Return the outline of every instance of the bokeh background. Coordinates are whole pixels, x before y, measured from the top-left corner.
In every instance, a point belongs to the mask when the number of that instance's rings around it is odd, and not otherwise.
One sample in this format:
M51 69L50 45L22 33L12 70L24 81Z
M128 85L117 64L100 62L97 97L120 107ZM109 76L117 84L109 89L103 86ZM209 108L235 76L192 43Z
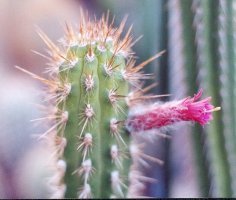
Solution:
M0 0L0 143L0 198L47 198L47 191L44 178L48 172L45 167L51 155L34 139L33 135L42 131L45 127L37 126L29 120L40 117L37 104L41 104L39 94L42 89L41 85L33 79L14 68L15 64L42 76L47 76L43 73L47 60L31 52L34 50L45 53L45 46L35 31L37 25L55 42L63 35L63 26L66 22L79 23L79 7L83 7L99 17L104 12L110 10L111 15L115 15L115 24L119 24L126 13L129 16L126 29L133 23L133 35L136 39L143 34L142 38L133 48L138 58L137 64L165 49L165 55L148 65L145 70L155 74L155 80L158 84L151 92L157 94L171 94L171 96L160 99L164 101L178 99L195 94L199 88L204 88L204 97L211 96L214 105L223 107L221 111L214 114L214 121L204 127L194 124L180 124L174 129L163 131L171 135L171 139L157 137L148 142L145 152L166 161L164 165L160 166L150 163L150 168L142 169L146 176L156 178L158 182L146 184L145 196L160 197L236 197L236 119L235 115L236 57L235 51L236 45L236 0L91 0Z

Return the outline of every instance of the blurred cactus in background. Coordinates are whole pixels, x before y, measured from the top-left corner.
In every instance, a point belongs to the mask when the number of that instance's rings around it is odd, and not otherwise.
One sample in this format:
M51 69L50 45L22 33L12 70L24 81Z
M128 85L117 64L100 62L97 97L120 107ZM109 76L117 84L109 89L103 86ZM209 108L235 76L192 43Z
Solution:
M233 197L235 189L235 167L236 161L235 146L235 129L234 125L235 113L235 105L234 101L235 95L235 52L234 48L235 44L235 12L234 7L236 2L231 0L227 1L203 1L197 0L187 1L183 0L179 1L174 0L170 0L168 4L169 20L169 27L176 31L169 31L169 49L171 65L170 66L170 80L176 73L183 74L182 76L175 76L174 80L184 85L183 94L191 93L199 87L204 88L210 96L214 99L213 102L218 105L222 105L222 112L215 113L215 121L203 129L197 126L193 128L192 142L195 153L195 164L197 168L200 196L225 197ZM169 85L173 92L179 92L175 90L176 82Z
M50 114L49 118L54 120L45 120L45 126L35 130L24 122L36 117L30 112L36 112L36 105L29 104L36 99L29 95L31 91L26 90L27 83L18 89L25 93L18 93L10 86L0 92L6 97L1 99L4 116L1 120L0 171L0 196L4 198L17 198L28 197L37 198L51 197L63 197L66 190L66 197L125 197L129 186L128 197L146 196L157 197L235 197L236 185L235 179L236 175L235 94L236 73L235 68L235 34L236 0L124 0L114 1L110 0L88 1L70 1L59 5L60 9L68 10L65 13L77 16L81 5L85 7L91 15L95 14L98 18L108 10L115 16L112 27L118 27L124 16L128 14L127 24L133 24L132 37L137 38L142 35L142 39L132 47L136 61L144 60L163 50L167 51L157 60L130 67L126 60L124 48L118 56L114 46L104 46L110 53L108 61L117 56L111 68L115 73L112 81L105 77L102 70L96 74L96 67L105 63L99 43L92 43L80 51L73 49L73 44L67 45L68 41L73 43L74 33L71 26L67 26L67 40L61 40L63 53L58 53L58 49L43 33L39 31L51 51L50 56L54 64L59 61L60 68L54 67L51 75L59 69L59 76L45 77L29 74L47 84L57 101L52 103L52 109L47 108L42 111ZM212 105L221 106L222 111L214 113L214 120L208 125L200 126L181 123L171 129L160 127L172 122L173 103L153 104L151 99L141 105L142 109L138 111L139 104L131 106L127 120L128 108L124 99L130 91L147 92L146 97L154 97L158 94L171 94L158 100L175 102L175 106L186 106L190 112L184 113L181 109L182 117L173 120L192 120L195 109L203 106L208 110L203 118L193 118L204 125L214 108L209 105L210 99L195 102L201 95L201 91L196 96L182 100L185 96L192 96L203 87L204 96L212 96ZM130 69L147 64L145 68L140 68L142 74L154 74L154 80L146 80L140 84L144 89L150 84L149 90L137 90L136 83L128 89L129 80L125 80L119 75L122 69ZM88 112L84 112L83 104L77 104L77 111L73 110L72 101L78 101L78 95L87 106L87 111L93 111L101 117L93 122L94 126L89 126ZM119 119L115 126L123 129L121 140L110 137L109 122L111 118ZM55 40L62 34L47 25L50 16L36 23ZM20 56L20 62L13 60L13 55L18 55L13 47L15 53L11 54L9 63L27 67L32 64L37 67L38 57L24 63L24 55ZM38 131L45 133L41 138L46 138L52 148L41 150L45 145L28 138ZM108 105L111 99L102 100L106 91L124 112L116 112L113 106ZM135 157L131 155L135 148L129 148L130 141L142 150L141 155L149 159L138 159L141 154ZM74 62L76 66L89 66L87 71L80 72L71 67ZM103 23L108 25L100 27L104 34L112 20L108 21L103 17ZM121 31L119 38L126 38L125 33L129 32L129 27L121 25L125 31ZM52 161L51 150L58 153L53 155L54 165L49 168L44 167ZM88 94L94 82L100 85L92 91L94 95ZM4 83L17 84L8 76L4 79ZM92 26L84 31L98 30L90 17ZM106 138L94 136L95 131L106 134ZM75 92L69 83L80 85L79 90ZM114 160L118 152L123 155L122 159ZM68 90L58 90L56 82ZM113 91L118 82L124 85L123 89L119 87ZM21 143L14 142L21 132ZM84 117L84 122L77 127L77 122ZM133 134L129 135L124 129L123 124ZM164 113L162 105L170 105ZM131 170L129 182L127 176L129 167ZM130 160L132 156L134 165L130 168ZM45 176L56 174L46 181ZM170 116L164 119L160 112ZM22 124L18 128L9 124ZM79 77L86 81L79 84ZM75 75L71 73L67 76L68 71L75 71ZM38 50L41 46L34 48L32 44L30 48ZM32 174L26 174L30 167ZM53 1L43 3L53 5ZM10 94L20 94L15 98ZM7 101L6 98L12 99L13 103ZM76 16L72 22L78 22ZM90 60L93 54L96 60ZM93 150L89 151L91 142ZM56 105L56 113L52 115ZM48 190L48 182L52 190ZM38 69L28 71L43 71ZM77 95L71 96L71 91ZM11 37L6 34L2 37ZM106 85L109 91L104 90ZM10 140L12 148L8 145ZM37 104L42 99L37 99ZM19 162L15 157L20 157ZM25 118L17 118L18 115ZM99 146L103 146L103 152ZM23 145L29 143L28 147Z

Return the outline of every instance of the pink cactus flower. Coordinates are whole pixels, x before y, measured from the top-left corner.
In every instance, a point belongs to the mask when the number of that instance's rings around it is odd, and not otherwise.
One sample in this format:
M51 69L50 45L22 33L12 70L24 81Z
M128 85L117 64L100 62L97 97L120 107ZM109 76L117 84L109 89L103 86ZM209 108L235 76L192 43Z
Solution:
M154 104L148 108L144 108L140 113L135 114L131 114L129 118L126 123L126 126L129 131L134 132L153 129L156 128L160 128L166 126L171 125L177 122L184 121L193 121L197 122L203 126L213 119L212 112L215 111L220 110L220 107L214 107L210 102L212 97L208 97L202 100L198 100L202 97L202 89L200 89L198 93L193 96L195 97L188 97L184 99L179 101L175 101L162 104Z

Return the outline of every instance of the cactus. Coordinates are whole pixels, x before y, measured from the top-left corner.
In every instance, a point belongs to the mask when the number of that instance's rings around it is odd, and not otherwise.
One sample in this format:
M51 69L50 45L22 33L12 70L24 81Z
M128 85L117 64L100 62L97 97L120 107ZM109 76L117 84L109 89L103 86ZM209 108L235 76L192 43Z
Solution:
M139 65L135 65L135 58L131 48L135 42L131 38L131 26L123 38L121 37L127 17L123 20L118 28L113 28L113 22L109 23L109 13L102 16L100 20L91 20L82 10L78 32L71 25L66 24L65 36L61 41L61 49L57 46L38 28L38 33L50 50L49 57L42 55L50 60L50 64L46 71L50 75L49 79L43 78L21 68L17 67L46 85L47 89L45 100L47 104L46 110L48 114L45 118L37 119L50 122L52 127L37 137L47 142L53 153L53 163L51 167L54 173L48 182L52 198L78 198L104 198L115 197L122 198L126 196L134 198L135 194L128 190L128 184L138 188L140 182L145 178L136 171L133 164L148 159L154 162L162 163L162 161L141 153L141 147L130 142L130 133L135 134L142 131L171 125L180 121L195 121L204 126L212 117L212 112L220 109L210 104L210 98L198 101L202 94L201 90L193 98L189 97L179 101L175 101L164 104L156 103L148 105L142 105L145 99L153 99L159 97L158 95L148 96L143 96L152 86L141 89L142 81L153 77L149 74L145 74L142 70L144 66L158 57L164 52L161 52Z

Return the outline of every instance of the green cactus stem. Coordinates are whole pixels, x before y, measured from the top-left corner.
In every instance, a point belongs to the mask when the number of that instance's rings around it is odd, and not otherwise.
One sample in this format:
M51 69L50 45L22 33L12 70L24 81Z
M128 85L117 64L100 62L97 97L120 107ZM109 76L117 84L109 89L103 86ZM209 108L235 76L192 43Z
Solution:
M134 43L131 36L131 27L123 38L120 37L126 21L126 17L118 28L113 28L113 23L109 24L109 13L98 21L93 21L81 12L81 21L79 25L79 30L75 31L71 25L66 24L66 35L61 41L62 45L61 49L57 46L38 28L38 33L50 50L50 68L46 69L50 76L49 80L40 77L18 67L20 69L47 85L47 89L46 100L52 107L47 118L53 124L51 128L38 137L42 139L45 138L50 141L50 144L55 152L54 157L54 164L55 175L48 181L52 191L52 197L57 198L61 198L65 195L66 198L83 198L98 197L102 198L117 197L125 197L127 190L130 161L129 148L129 136L124 128L125 121L128 113L128 106L132 105L138 102L142 99L142 93L139 89L135 92L128 94L129 84L136 88L140 88L140 79L149 79L150 76L142 73L141 71L144 66L161 55L159 54L136 66L132 56L131 47Z

